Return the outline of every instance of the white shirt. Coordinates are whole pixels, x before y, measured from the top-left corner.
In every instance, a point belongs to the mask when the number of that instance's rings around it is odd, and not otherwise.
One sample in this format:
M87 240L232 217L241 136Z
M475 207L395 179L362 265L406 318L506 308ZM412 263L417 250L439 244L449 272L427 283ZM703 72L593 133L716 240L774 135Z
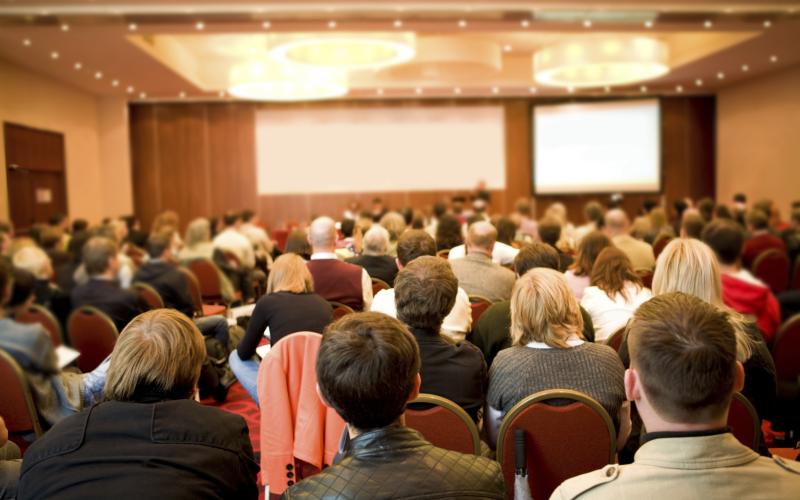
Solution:
M255 265L255 259L253 245L247 237L231 226L222 231L214 238L213 243L214 248L218 248L222 250L231 252L236 256L243 267L252 269Z
M449 313L444 319L441 329L442 333L456 340L464 340L466 333L470 331L472 319L471 308L468 294L459 286L457 293L455 302L453 307ZM380 290L375 296L370 310L374 312L380 312L396 318L397 314L394 289Z
M580 304L591 316L595 330L595 342L601 342L605 340L619 329L624 327L638 307L652 297L652 292L646 288L637 289L632 283L626 283L625 290L629 298L627 301L619 292L612 299L602 290L596 286L590 286L585 289Z
M500 265L509 265L513 264L515 258L519 252L519 250L509 245L497 241L494 245L492 253L492 261ZM464 244L451 248L448 257L449 260L453 260L465 257L466 253L465 245Z
M373 300L372 281L366 269L362 268L362 280L361 278L362 291L363 311L369 311ZM310 260L326 260L333 259L340 260L335 252L318 252L311 255Z
M250 240L251 244L262 248L268 252L272 252L272 242L264 229L254 224L248 222L241 225L239 231Z

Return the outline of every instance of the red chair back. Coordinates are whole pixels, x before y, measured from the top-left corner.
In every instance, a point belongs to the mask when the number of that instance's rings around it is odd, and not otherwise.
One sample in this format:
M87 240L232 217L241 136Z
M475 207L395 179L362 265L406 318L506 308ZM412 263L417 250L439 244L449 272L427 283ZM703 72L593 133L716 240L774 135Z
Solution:
M611 347L616 351L619 352L625 333L625 326L616 331L610 336L605 340L605 344Z
M728 416L728 424L734 436L743 444L749 447L755 451L758 451L760 432L760 419L755 409L745 396L740 393L734 393L731 403Z
M281 252L285 252L286 243L289 233L289 229L276 229L271 232L271 238L276 246Z
M77 367L85 373L91 371L99 365L113 350L118 334L117 330L112 320L100 310L89 306L84 306L72 312L67 323L68 336L72 346L82 354L77 360Z
M345 304L335 301L328 301L331 306L332 306L333 310L333 321L337 320L348 314L356 312L350 307Z
M492 302L488 298L477 295L470 295L469 298L471 310L472 320L472 324L474 328L477 322L481 315L491 306Z
M157 309L165 307L163 300L157 290L148 284L140 282L132 283L132 288L147 305L150 310Z
M455 403L445 398L430 394L421 394L411 404L418 404L433 405L429 408L422 410L408 408L405 413L405 422L407 426L418 431L429 441L438 447L467 454L480 455L480 441L479 432L476 425L465 411Z
M673 238L667 235L661 235L653 244L653 248L654 256L657 258L664 249L670 242Z
M783 323L776 335L772 348L772 355L775 363L779 392L782 384L792 384L796 386L800 385L800 314L796 314Z
M514 430L523 428L525 435L526 462L528 466L528 480L533 498L540 499L549 498L553 490L566 479L601 468L614 461L616 446L616 434L612 420L600 404L588 396L577 391L563 390L550 390L537 393L522 400L513 407L505 417L499 431L497 446L497 459L501 464L506 484L507 498L513 498L515 475L515 461ZM554 400L570 401L566 406L554 406L548 403Z
M638 271L637 274L642 281L643 285L647 288L652 288L653 272L651 271Z
M15 319L21 323L32 324L38 323L43 326L51 338L54 348L63 344L63 335L61 327L58 321L48 309L38 304L33 304L23 311L16 314Z
M796 290L800 290L800 255L795 259L793 274L791 283L790 288Z
M186 266L191 272L195 280L198 284L200 295L200 302L219 303L223 302L222 291L222 287L220 279L220 272L216 265L209 259L195 259L188 262Z
M33 431L37 437L42 436L42 429L29 385L23 371L16 361L6 351L0 350L0 378L3 382L2 398L0 396L0 413L10 434L27 434Z
M759 254L755 259L752 266L753 274L769 286L773 293L777 294L786 290L788 285L788 279L790 263L785 252L775 249L768 249Z
M450 249L445 249L437 251L436 255L444 259L448 259L449 257L449 255Z
M373 295L377 294L380 290L386 290L391 288L388 283L378 278L371 278L372 284Z

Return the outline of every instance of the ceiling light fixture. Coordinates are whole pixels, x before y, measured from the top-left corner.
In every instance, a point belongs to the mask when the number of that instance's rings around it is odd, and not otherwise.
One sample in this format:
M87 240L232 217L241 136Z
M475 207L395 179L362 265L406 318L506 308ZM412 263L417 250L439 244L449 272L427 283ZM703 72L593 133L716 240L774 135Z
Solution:
M220 98L224 98L226 94L226 92L224 91L220 91L219 90L218 95Z
M520 24L522 28L527 28L530 26L530 22L528 19L524 19L520 21Z
M778 59L777 55L771 55L769 59L771 63L775 63L779 60Z
M70 28L69 24L65 23L62 23L60 27L61 31L66 32L67 32L71 29Z
M493 86L491 89L492 94L496 94L495 95L499 94L500 90L497 86Z
M610 93L611 89L611 87L609 86L605 86L604 89L605 93Z
M271 22L269 21L263 21L261 25L263 29L270 29L271 27Z
M99 71L98 71L94 73L94 78L98 80L103 78L103 73Z
M140 92L139 94L139 98L141 99L145 99L147 96L148 95L144 92Z
M576 40L546 47L536 52L533 57L534 75L535 80L544 85L560 87L574 86L580 88L624 85L660 77L668 72L668 46L663 42L654 38L642 37L602 37L589 40Z
M683 93L683 89L684 90L682 85L677 85L676 88L676 92L679 93Z
M199 21L195 23L195 29L200 31L204 30L205 26L205 24L203 21Z
M376 94L380 96L382 96L384 94L384 90L382 88L378 88L377 90L376 88Z
M654 24L652 20L648 20L644 22L644 27L648 29L652 28Z
M119 81L115 79L113 80L112 80L111 84L113 87L117 87L119 85Z
M536 94L538 91L537 87L531 86L528 89L529 93L534 94Z
M457 24L459 28L466 28L468 24L466 20L462 19L460 20L459 20Z
M132 94L134 92L135 88L133 86L129 86L126 88L126 92L130 94Z
M508 44L507 44L503 46L503 48L504 52L508 53L512 51L513 49L512 45Z
M724 72L718 72L716 76L717 76L717 78L721 80L725 78L725 76Z
M327 27L330 29L335 29L337 26L337 22L334 20L332 20L327 23Z
M584 28L591 28L592 26L592 21L588 19L587 19L582 22Z
M404 63L412 59L416 54L414 33L361 34L352 33L345 35L318 35L311 37L298 37L279 44L270 50L270 56L278 62L295 64L308 67L350 69L379 69Z
M713 27L713 24L711 20L705 20L703 24L704 28L709 29Z
M137 23L129 23L128 26L128 30L131 31L136 31L138 30L138 26Z
M393 23L393 27L396 28L401 28L403 25L403 21L399 19L396 19Z
M643 85L641 87L640 85L640 90L642 93L646 93L647 91L647 86Z
M749 65L745 64L744 63L741 67L741 70L744 72L748 72L749 70Z
M695 85L698 87L702 87L703 85L703 80L701 79L696 79L695 81Z
M772 24L770 20L765 20L763 23L763 27L765 28L769 28L773 25Z
M23 46L28 47L30 47L32 44L31 40L28 38L26 38L22 40L22 42Z
M453 89L453 93L457 95L460 95L462 93L462 89L460 87L456 87Z
M417 95L421 95L423 93L423 89L421 87L417 87L415 88L415 92Z
M566 89L569 94L573 94L575 91L575 87L571 86L568 86Z
M262 101L298 101L319 100L344 96L348 93L347 76L345 71L279 64L271 60L251 60L234 66L229 73L229 87L227 91L232 96L244 99Z
M186 92L182 91L180 92L179 93L179 98L181 99L185 99L186 97Z
M55 60L59 59L60 55L59 52L55 51L52 51L50 54L51 59Z
M75 70L79 70L82 69L82 63L80 62L75 62L73 67L74 67Z

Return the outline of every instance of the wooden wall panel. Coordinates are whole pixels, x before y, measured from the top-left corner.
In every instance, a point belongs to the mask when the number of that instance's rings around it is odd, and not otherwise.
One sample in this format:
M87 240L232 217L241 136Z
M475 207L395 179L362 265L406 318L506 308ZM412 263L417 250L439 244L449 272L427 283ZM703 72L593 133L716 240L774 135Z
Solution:
M406 206L423 207L458 194L469 195L463 191L434 191L277 195L258 196L256 191L255 114L259 109L281 108L287 106L249 103L188 103L131 105L131 140L135 209L144 224L148 225L157 212L169 208L177 210L184 224L191 218L202 215L218 215L229 209L255 208L270 227L306 221L313 216L324 214L339 217L350 201L357 201L367 210L373 197L381 197L389 207L398 208ZM624 207L634 214L645 199L654 198L670 203L677 198L711 196L714 192L714 147L715 103L713 97L662 98L662 189L660 193L634 193L625 195ZM492 212L509 212L518 198L532 195L532 135L531 108L537 101L522 99L499 100L477 100L467 101L451 100L390 101L298 104L297 107L363 107L450 106L502 104L505 110L506 164L506 190L492 192ZM540 196L536 199L539 215L550 202L564 202L573 219L579 220L582 207L590 199L607 200L608 194L587 193L582 195Z

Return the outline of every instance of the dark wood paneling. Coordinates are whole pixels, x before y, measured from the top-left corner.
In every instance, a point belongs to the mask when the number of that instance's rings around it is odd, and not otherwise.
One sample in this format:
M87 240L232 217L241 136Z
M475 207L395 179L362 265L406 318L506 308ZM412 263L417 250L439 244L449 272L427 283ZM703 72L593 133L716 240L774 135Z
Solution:
M131 140L135 207L137 214L147 226L157 212L169 208L177 210L185 224L191 217L221 213L229 209L255 208L267 224L273 227L306 220L321 213L338 217L352 200L358 201L367 209L373 197L379 196L391 207L423 207L458 194L469 194L462 191L432 191L279 195L258 196L256 191L255 112L260 109L281 108L288 106L247 103L215 104L133 104L131 111ZM662 98L662 189L660 193L626 194L624 207L634 213L645 199L658 198L669 202L682 197L714 196L714 98ZM492 209L496 212L510 212L516 199L532 195L532 136L531 107L536 101L519 99L501 101L505 109L506 165L506 190L492 192ZM402 101L298 104L294 106L319 108L349 106L358 107L456 106L498 104L491 100L429 100L423 101ZM566 205L573 219L579 220L582 207L590 199L606 200L608 195L587 193L580 195L552 195L536 197L540 214L549 203L560 201Z

